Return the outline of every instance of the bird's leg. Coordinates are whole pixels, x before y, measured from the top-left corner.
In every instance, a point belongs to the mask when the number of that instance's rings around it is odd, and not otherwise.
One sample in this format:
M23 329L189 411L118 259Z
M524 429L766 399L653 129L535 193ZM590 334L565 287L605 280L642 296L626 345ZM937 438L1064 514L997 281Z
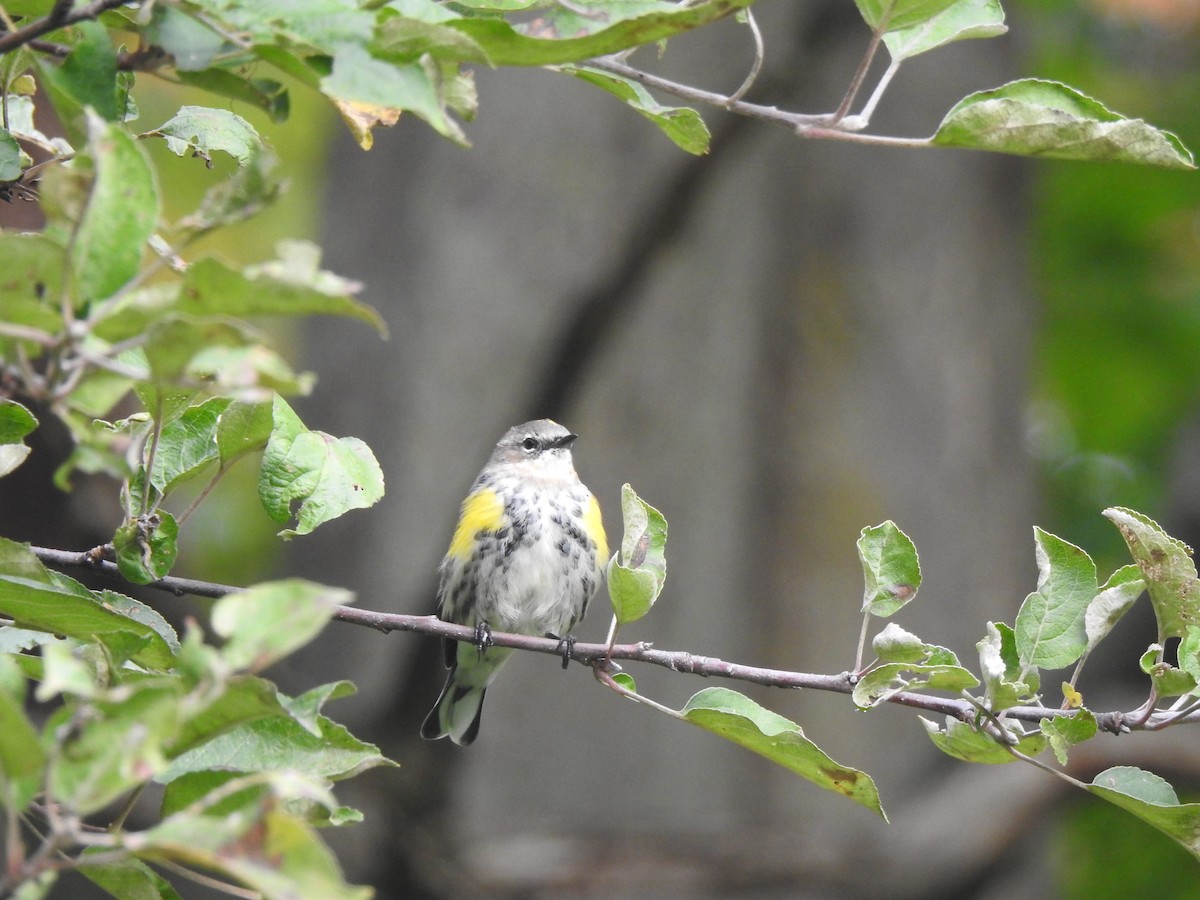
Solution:
M569 634L561 637L552 633L548 633L546 637L555 638L558 642L556 650L562 657L562 667L564 670L568 668L570 662L573 658L573 651L577 640L573 635Z
M486 650L492 646L493 642L491 629L487 622L480 621L475 624L474 645L481 656Z

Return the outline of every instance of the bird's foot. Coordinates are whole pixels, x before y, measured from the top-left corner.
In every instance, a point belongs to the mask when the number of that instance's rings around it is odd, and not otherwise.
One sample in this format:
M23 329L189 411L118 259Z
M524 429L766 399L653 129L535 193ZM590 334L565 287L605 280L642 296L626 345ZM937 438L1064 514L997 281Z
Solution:
M558 645L555 651L560 654L562 658L562 667L564 670L568 668L570 662L573 658L574 647L577 642L576 638L570 634L561 637L550 632L547 636L558 640Z
M490 627L487 622L480 621L475 625L474 645L479 653L481 655L493 645L492 632Z

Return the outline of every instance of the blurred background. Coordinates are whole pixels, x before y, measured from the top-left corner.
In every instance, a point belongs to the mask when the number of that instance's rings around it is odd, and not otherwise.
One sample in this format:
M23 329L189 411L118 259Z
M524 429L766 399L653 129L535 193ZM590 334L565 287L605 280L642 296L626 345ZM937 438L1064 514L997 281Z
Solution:
M382 462L387 498L284 547L262 510L230 515L235 486L194 521L179 574L242 583L287 573L352 588L367 609L432 613L436 572L463 495L499 435L512 423L549 415L577 432L576 467L603 504L615 539L620 485L628 481L670 521L667 590L651 614L621 637L762 666L832 674L852 666L863 590L854 544L862 527L893 518L917 543L925 579L920 595L896 620L972 665L987 620L1010 622L1035 581L1034 523L1089 550L1105 577L1123 561L1121 539L1099 511L1114 504L1138 508L1193 545L1200 540L1200 184L1195 175L1119 165L1041 162L959 151L910 151L801 140L781 129L704 109L713 152L693 159L609 95L544 71L477 71L481 110L465 151L407 118L363 154L332 115L295 90L292 119L279 130L255 119L279 151L292 183L285 205L210 251L260 260L279 237L312 237L326 248L325 267L365 283L364 296L389 322L390 341L339 320L295 336L298 358L321 379L296 409L312 428L364 438ZM960 765L932 748L913 712L895 707L857 714L846 697L734 686L799 724L832 758L873 775L891 824L719 739L630 705L550 656L515 657L490 693L480 739L470 749L421 742L416 733L444 678L435 641L337 624L272 675L288 693L347 677L360 691L328 712L402 765L342 784L341 799L364 810L367 824L328 833L350 881L374 885L379 898L477 896L1095 897L1153 890L1157 897L1196 897L1195 861L1159 833L1029 767ZM956 44L906 63L871 124L872 133L926 136L960 97L1025 75L1058 79L1200 146L1197 0L1097 0L1082 4L1011 2L1008 37ZM869 38L852 3L763 0L754 7L766 41L765 70L749 100L812 113L835 108ZM1111 764L1145 764L1194 799L1200 780L1196 735L1177 731L1097 739L1073 753L1070 770L1084 780ZM754 56L746 28L730 21L671 42L662 60L634 59L668 77L725 93L739 85ZM1155 637L1148 609L1131 613L1083 676L1084 701L1094 709L1131 709L1145 696L1136 658ZM13 537L78 548L104 539L117 515L107 487L84 485ZM677 708L709 682L635 666L639 690ZM3 509L42 496L57 459L5 479ZM160 160L173 190L199 168L165 155ZM599 641L608 624L600 601L576 635ZM139 99L148 123L180 96Z

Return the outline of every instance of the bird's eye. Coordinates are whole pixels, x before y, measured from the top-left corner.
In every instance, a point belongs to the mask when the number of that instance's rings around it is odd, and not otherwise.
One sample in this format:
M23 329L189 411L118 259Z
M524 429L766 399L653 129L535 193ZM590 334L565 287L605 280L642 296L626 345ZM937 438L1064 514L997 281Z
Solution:
M535 437L528 437L523 440L521 446L527 451L532 451L538 448L539 443Z

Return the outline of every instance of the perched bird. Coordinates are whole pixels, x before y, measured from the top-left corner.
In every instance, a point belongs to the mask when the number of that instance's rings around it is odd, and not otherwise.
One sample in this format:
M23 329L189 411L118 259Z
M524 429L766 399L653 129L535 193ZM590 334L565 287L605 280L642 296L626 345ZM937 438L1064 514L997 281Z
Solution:
M485 691L513 650L487 645L491 630L568 639L570 630L580 621L602 581L609 549L598 503L574 470L571 448L577 436L552 420L541 419L510 428L502 437L465 498L448 551L439 568L438 615L443 620L477 627L477 643L445 640L445 663L450 672L438 701L423 723L421 737L432 740L447 736L456 744L467 746L477 737Z

